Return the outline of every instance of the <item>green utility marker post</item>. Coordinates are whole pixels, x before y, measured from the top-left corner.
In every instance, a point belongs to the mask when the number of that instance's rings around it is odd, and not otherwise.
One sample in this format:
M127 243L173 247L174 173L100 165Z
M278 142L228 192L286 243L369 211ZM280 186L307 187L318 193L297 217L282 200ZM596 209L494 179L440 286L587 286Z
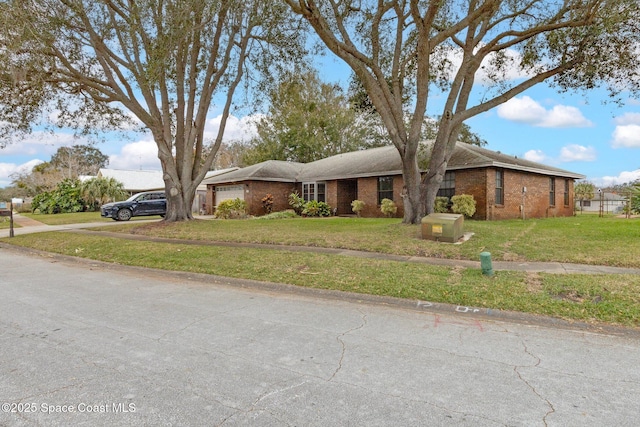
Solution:
M491 256L490 252L481 252L480 255L481 266L482 270L482 274L488 276L493 276L494 272L493 271L492 265Z

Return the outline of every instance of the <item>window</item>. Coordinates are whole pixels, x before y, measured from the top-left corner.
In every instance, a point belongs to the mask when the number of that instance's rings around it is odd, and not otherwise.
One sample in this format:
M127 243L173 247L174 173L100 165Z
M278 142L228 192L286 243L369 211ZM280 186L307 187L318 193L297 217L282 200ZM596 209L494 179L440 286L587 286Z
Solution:
M496 177L495 200L495 205L504 205L504 170L496 170Z
M326 202L326 184L323 182L311 182L309 183L303 183L303 199L307 202L313 200L320 202Z
M549 181L549 202L550 206L555 206L555 178L550 178Z
M570 189L569 179L565 179L564 190L564 204L565 206L569 206L569 187Z
M388 199L393 200L393 177L388 176L384 177L378 177L378 204L381 204L383 199L387 198Z
M320 182L316 184L316 200L319 202L326 202L325 197L326 189L326 185L324 182Z
M445 197L450 198L455 195L455 172L446 172L437 194L438 197Z
M314 188L314 184L312 183L303 183L303 198L305 202L307 202L311 200L313 200Z

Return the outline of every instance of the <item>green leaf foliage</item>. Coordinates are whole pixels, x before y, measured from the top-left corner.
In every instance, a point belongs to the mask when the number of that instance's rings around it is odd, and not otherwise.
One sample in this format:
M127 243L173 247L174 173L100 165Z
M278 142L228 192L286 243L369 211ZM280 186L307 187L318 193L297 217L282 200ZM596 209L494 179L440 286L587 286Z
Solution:
M456 195L451 197L452 205L451 209L453 213L462 214L467 218L471 218L475 214L476 210L476 202L472 195Z
M385 198L381 201L381 212L387 217L391 217L395 215L397 211L397 207L395 203L391 199Z
M87 205L88 210L95 211L99 210L100 206L111 201L116 201L125 199L128 193L126 192L122 183L113 178L98 177L87 180L81 184L81 193Z
M220 219L242 219L247 217L247 203L243 200L237 198L235 199L230 199L222 201L216 208L215 212L214 217Z
M361 214L361 212L365 206L365 202L360 200L353 200L351 203L352 210L359 218Z
M325 202L320 202L312 200L305 203L302 212L303 216L314 217L326 217L331 216L331 207Z
M435 198L434 211L436 213L447 213L449 210L449 198L447 197L443 197L439 196Z
M70 213L84 211L84 201L82 198L81 186L79 180L69 180L67 179L59 183L53 191L41 193L34 197L32 204L32 211L47 214Z
M296 213L296 214L301 215L304 208L305 202L305 201L296 191L295 193L291 193L288 198L289 204Z
M292 161L306 163L342 153L354 151L372 146L367 142L369 131L362 120L358 120L356 111L352 108L346 96L338 85L322 82L315 70L290 72L268 91L269 107L268 114L256 122L258 136L251 141L249 148L243 156L243 163L250 165L269 160Z

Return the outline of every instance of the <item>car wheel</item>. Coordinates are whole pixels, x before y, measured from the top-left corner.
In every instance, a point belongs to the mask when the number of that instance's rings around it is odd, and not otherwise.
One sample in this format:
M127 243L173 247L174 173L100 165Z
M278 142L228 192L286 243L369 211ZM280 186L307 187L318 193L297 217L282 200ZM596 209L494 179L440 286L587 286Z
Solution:
M120 221L128 221L132 216L132 211L126 208L122 208L124 209L120 209L117 213L117 219Z

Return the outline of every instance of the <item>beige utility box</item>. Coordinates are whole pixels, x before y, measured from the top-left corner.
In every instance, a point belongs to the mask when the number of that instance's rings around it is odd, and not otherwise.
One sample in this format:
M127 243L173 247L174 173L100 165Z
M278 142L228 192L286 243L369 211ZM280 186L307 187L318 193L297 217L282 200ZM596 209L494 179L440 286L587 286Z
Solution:
M463 224L464 216L460 214L433 213L427 216L422 219L422 235L423 239L428 239L437 241L453 243L458 241L463 235Z

